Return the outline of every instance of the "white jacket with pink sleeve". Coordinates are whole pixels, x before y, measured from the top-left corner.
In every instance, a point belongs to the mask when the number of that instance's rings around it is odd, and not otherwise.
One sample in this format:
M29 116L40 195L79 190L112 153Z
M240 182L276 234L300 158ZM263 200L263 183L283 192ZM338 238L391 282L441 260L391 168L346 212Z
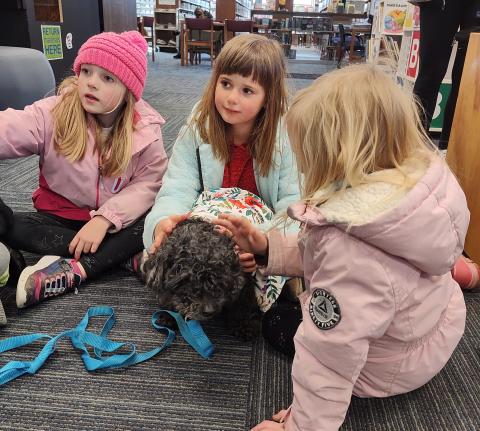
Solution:
M298 249L293 246L294 237L286 238L277 231L269 232L269 258L267 272L271 274L301 274L303 268L307 289L301 296L303 320L294 338L296 351L292 371L294 398L285 428L289 431L336 431L343 423L352 394L362 397L384 397L411 391L425 384L443 368L463 335L466 310L461 290L449 272L463 249L469 218L465 196L455 178L444 162L434 158L414 187L391 199L396 187L385 183L375 183L350 189L317 208L296 204L289 208L290 216L304 224L298 239Z
M72 209L77 219L88 219L96 215L101 215L111 221L113 226L110 232L115 232L133 223L153 205L155 197L162 184L162 178L167 166L167 158L163 145L161 130L164 120L152 107L142 100L134 104L138 119L134 127L132 156L125 172L118 178L100 176L98 155L94 150L94 132L89 128L86 154L82 160L72 163L56 152L53 145L53 121L52 110L60 96L54 96L39 101L21 110L8 109L0 112L0 159L24 157L35 154L39 155L39 186L33 195L34 205L39 211L45 211L64 216L67 210Z

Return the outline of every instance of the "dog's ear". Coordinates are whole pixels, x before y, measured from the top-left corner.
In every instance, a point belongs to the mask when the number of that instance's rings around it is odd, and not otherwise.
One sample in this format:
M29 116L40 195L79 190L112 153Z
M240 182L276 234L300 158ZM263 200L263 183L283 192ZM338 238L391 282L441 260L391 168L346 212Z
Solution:
M14 218L13 217L13 211L5 204L1 198L0 199L0 235L3 235L8 229L10 227L13 225Z
M182 286L186 284L184 283L191 278L191 273L188 271L177 274L173 275L175 276L170 276L169 282L169 286L170 290L175 291L179 291Z
M261 320L262 316L256 300L255 293L256 284L253 276L248 275L245 280L244 284L237 301L224 308L224 315L227 327L233 335L240 338L245 341L251 340L257 337L261 331Z
M145 282L148 288L155 290L159 290L163 287L164 273L164 256L161 249L159 249L154 254L149 256L142 266L142 271Z

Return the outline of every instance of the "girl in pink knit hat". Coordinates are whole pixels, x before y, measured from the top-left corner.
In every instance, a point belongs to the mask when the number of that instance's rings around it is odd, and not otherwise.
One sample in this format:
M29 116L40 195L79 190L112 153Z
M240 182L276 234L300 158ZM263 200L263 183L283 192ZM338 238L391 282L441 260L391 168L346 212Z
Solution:
M37 264L24 269L19 278L17 286L17 307L25 307L76 289L84 280L96 277L105 271L126 261L142 249L143 216L153 203L167 165L167 157L163 147L161 127L165 120L141 98L147 71L147 45L143 37L136 31L121 33L104 33L91 37L81 46L73 66L75 75L63 81L56 96L43 99L22 110L8 109L0 113L0 159L39 155L39 185L32 198L37 212L14 214L15 223L3 239L10 247L44 255Z

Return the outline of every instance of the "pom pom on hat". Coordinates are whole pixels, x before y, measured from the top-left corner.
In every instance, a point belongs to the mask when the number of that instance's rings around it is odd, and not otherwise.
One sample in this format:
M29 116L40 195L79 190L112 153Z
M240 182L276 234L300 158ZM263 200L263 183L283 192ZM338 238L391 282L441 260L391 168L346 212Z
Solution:
M146 56L148 48L147 43L142 35L137 31L122 32L124 33L105 32L91 37L82 45L75 60L73 69L78 77L82 64L92 64L104 68L116 76L132 93L137 101L141 98L146 79L147 69L147 60Z

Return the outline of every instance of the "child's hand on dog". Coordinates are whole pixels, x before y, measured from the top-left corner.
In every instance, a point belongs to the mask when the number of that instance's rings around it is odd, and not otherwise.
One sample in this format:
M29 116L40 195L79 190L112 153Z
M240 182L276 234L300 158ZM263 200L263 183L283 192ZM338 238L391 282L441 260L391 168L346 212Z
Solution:
M186 213L188 214L174 215L162 220L156 225L154 233L154 240L152 245L149 250L150 255L151 254L155 253L162 243L166 237L170 235L177 224L187 219L190 215L190 213Z
M255 260L254 255L243 250L236 244L235 251L239 258L239 262L241 266L243 271L247 273L251 273L255 272L257 268L257 264ZM233 234L230 230L223 226L221 226L213 221L215 225L214 229L215 231L232 239L233 241Z
M252 253L257 255L266 256L268 249L268 240L266 235L261 231L257 229L246 219L241 217L237 217L229 214L220 214L218 219L214 221L215 224L224 228L230 232L231 236L234 241L244 253Z
M257 264L254 255L251 253L245 252L241 250L236 245L237 254L238 252L239 262L242 268L243 272L250 273L251 273L255 272L257 268Z

